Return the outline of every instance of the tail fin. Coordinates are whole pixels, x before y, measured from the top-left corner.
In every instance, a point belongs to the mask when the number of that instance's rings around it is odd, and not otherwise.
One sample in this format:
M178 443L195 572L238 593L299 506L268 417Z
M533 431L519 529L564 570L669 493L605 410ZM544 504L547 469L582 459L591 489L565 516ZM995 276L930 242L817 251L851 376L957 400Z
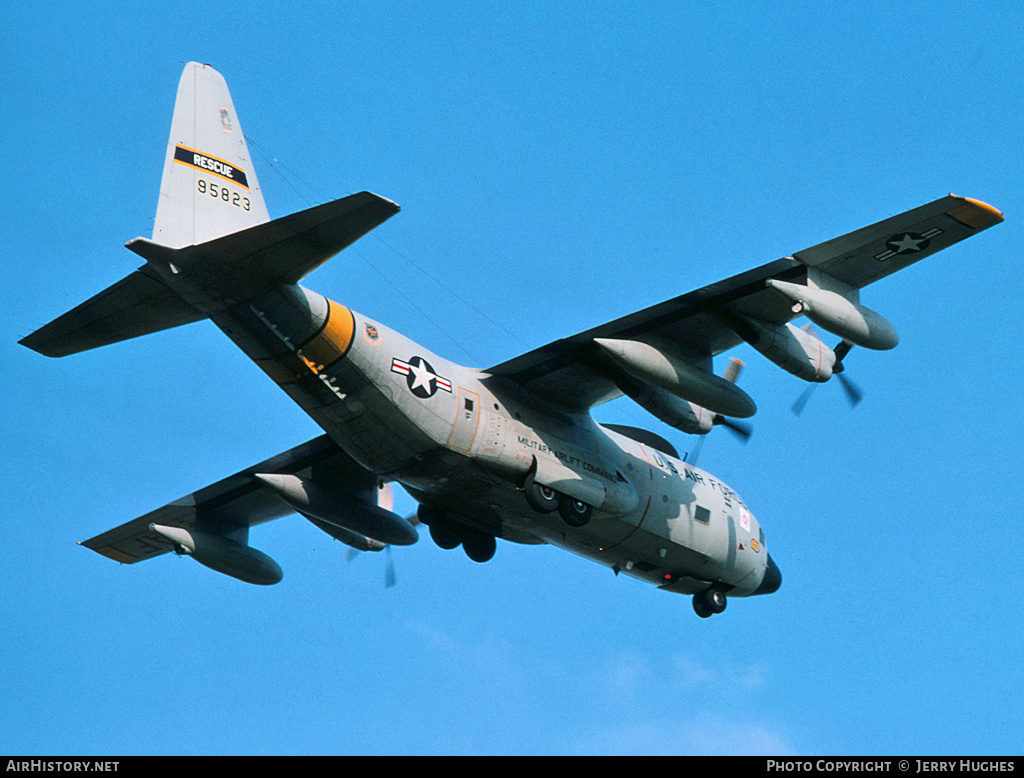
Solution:
M270 220L225 80L215 69L194 62L186 64L178 89L154 226L154 242L175 248L202 243ZM168 288L150 268L143 267L20 341L24 345L49 357L64 356L207 318Z
M180 80L167 150L152 241L173 248L199 244L269 221L269 217L237 115L226 83L222 75L208 65L191 62L186 65Z
M203 319L226 295L237 301L247 299L273 283L293 283L400 210L395 203L365 191L269 222L269 217L224 78L211 67L189 62L180 80L164 169L152 242L138 237L126 246L147 260L147 265L21 340L22 344L49 357L64 356ZM168 283L168 274L187 279L192 285Z
M224 78L211 67L192 62L187 64L179 83L154 227L154 242L176 248L193 245L266 222L269 218L237 116ZM207 318L168 288L150 268L143 267L20 341L24 345L49 357L64 356Z

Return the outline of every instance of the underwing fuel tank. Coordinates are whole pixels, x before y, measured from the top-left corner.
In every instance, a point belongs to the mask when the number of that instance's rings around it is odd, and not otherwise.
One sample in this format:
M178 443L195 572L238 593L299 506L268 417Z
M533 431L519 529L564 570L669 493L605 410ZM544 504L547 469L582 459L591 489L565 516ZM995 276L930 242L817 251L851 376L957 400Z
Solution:
M769 278L765 283L794 302L793 311L803 314L820 327L856 345L877 350L893 349L898 343L898 334L892 324L878 313L838 293L827 289Z
M362 501L343 491L313 480L293 475L253 474L276 493L282 500L301 514L315 518L385 544L410 545L418 541L418 534L413 526L399 515L378 506Z
M720 415L738 418L748 418L756 413L756 405L749 395L734 384L675 356L646 343L636 341L597 338L593 341L633 378L661 389Z
M150 530L170 542L175 553L188 555L208 568L245 582L260 585L271 585L282 581L283 573L279 565L269 556L246 545L225 537L192 529L151 524Z

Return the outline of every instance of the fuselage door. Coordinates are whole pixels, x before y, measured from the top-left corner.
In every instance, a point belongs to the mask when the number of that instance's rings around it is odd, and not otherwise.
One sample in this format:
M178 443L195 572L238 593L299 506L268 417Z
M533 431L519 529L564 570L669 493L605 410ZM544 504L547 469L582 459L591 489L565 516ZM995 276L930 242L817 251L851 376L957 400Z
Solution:
M458 390L458 402L457 413L454 426L448 441L448 445L465 452L469 452L476 437L479 421L480 407L480 399L479 394L465 389L460 386Z

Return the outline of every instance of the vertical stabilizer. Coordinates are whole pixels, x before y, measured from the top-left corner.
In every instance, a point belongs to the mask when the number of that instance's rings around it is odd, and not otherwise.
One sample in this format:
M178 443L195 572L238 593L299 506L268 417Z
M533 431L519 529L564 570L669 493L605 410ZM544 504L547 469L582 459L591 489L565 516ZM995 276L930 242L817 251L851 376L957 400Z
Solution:
M292 284L398 212L397 204L365 191L270 221L228 89L223 77L210 66L188 63L179 83L152 241L138 237L125 245L148 261L146 265L19 341L27 347L48 356L60 357L207 318L232 301L252 299L274 284ZM181 273L180 284L167 281Z
M269 218L243 134L227 85L222 75L208 65L191 62L186 65L179 84L162 180L153 236L153 242L175 248L199 244L266 222Z

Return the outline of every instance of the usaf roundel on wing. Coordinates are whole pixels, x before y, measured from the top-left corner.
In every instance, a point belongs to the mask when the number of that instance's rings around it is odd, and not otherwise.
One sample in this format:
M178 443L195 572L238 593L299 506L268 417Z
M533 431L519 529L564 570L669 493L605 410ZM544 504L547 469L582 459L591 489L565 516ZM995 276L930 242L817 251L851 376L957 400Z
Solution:
M414 395L422 399L426 399L434 395L439 389L448 392L452 392L451 382L447 379L437 375L430 364L420 356L414 356L407 362L393 358L391 371L406 376L407 385Z
M878 260L883 261L899 254L911 254L924 251L929 247L931 239L943 233L941 229L934 227L923 233L907 232L897 234L890 237L886 242L886 250L874 257Z

